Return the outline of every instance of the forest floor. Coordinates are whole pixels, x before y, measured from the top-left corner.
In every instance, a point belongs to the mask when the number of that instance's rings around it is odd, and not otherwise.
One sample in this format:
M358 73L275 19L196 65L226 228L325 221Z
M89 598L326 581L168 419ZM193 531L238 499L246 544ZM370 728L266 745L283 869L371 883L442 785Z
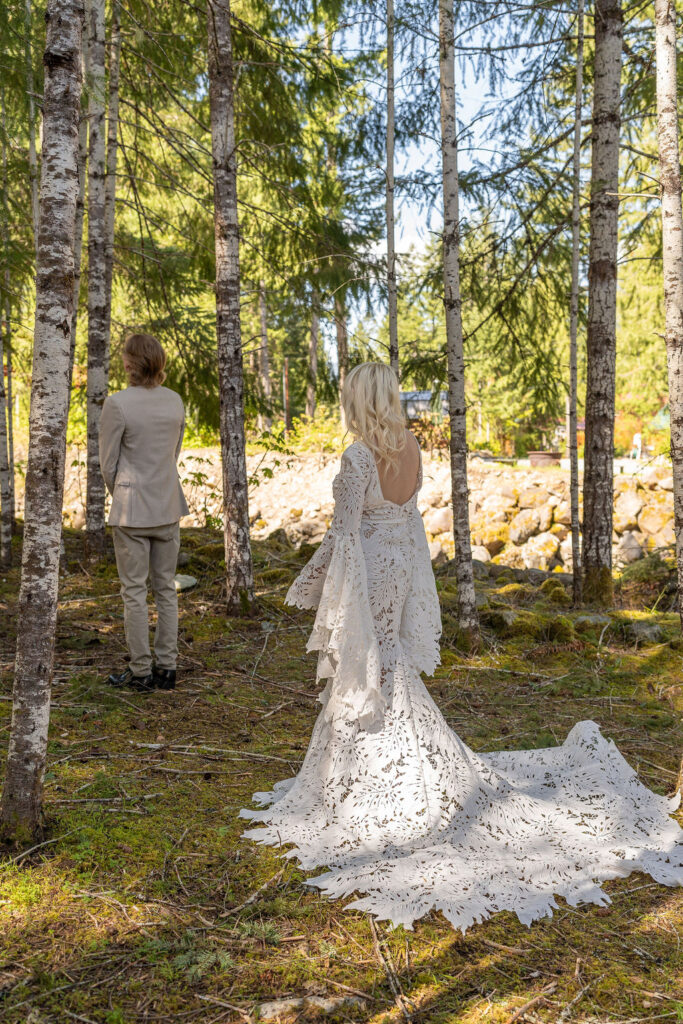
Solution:
M223 556L221 536L206 530L186 530L181 541L198 586L181 595L181 669L178 690L145 695L112 691L103 678L124 659L122 613L113 561L90 567L81 560L82 533L67 533L67 566L61 580L57 659L46 790L47 830L41 848L0 862L0 1016L6 1024L253 1021L263 1019L380 1022L608 1022L683 1021L683 895L639 874L604 885L613 902L607 907L561 905L554 917L525 928L508 912L457 934L437 912L417 924L414 931L391 930L305 887L306 874L294 862L239 837L246 823L236 817L253 793L298 770L316 714L313 659L303 654L312 614L284 609L283 594L311 550L294 551L281 533L254 547L258 597L255 617L229 621L222 612ZM680 773L683 648L676 616L650 611L666 583L666 567L647 559L623 579L609 625L578 621L561 588L513 583L504 577L477 583L489 605L482 649L473 655L459 651L453 614L455 588L447 565L437 572L444 614L443 664L428 688L454 728L475 751L559 744L577 719L595 719L655 792L673 792ZM0 728L4 758L9 722L18 568L0 578ZM646 647L628 640L623 623L636 618L658 626L662 634ZM514 625L498 612L507 604L518 612ZM264 1005L287 998L291 1008Z

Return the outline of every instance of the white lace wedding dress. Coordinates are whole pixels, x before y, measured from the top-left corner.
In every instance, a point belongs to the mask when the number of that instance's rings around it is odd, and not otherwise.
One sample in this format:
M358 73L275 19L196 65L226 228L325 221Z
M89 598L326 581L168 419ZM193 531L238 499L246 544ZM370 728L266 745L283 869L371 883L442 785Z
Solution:
M426 538L415 495L401 506L384 499L372 452L359 440L346 450L333 486L336 505L332 524L321 545L287 593L287 602L318 611L307 650L318 650L318 677L328 681L319 699L322 705L300 773L253 797L265 809L240 812L263 826L246 831L245 836L270 845L295 844L287 856L296 856L305 869L326 865L329 870L310 881L332 897L364 894L348 906L407 927L434 908L462 930L496 912L511 909L524 924L551 914L558 894L574 906L580 902L609 903L599 883L641 869L663 884L683 884L683 832L670 815L679 802L655 794L644 786L611 741L605 740L592 720L576 724L561 747L476 755L448 726L422 682L420 672L432 673L439 662L440 613Z

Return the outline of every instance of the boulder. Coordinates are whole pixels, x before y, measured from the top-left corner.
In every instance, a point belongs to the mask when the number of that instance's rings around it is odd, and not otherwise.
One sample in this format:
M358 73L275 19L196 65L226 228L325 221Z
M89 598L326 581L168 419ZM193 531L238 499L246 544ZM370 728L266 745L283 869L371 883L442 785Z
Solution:
M558 554L564 564L571 566L572 564L572 540L571 535L568 535L561 540Z
M664 633L659 625L642 620L635 620L623 624L623 631L626 638L642 645L648 644L661 643L664 639Z
M436 567L444 564L449 560L439 541L431 541L429 544L429 551L432 562Z
M433 485L422 492L421 497L422 501L428 506L435 508L439 508L444 506L446 502L442 489L435 485Z
M500 517L499 521L506 521L508 516L512 514L511 510L516 507L516 502L514 498L499 494L493 494L487 496L482 503L481 507L481 511L491 518L496 520Z
M644 552L639 542L631 531L624 533L616 547L614 552L615 562L622 565L629 564L643 557Z
M643 506L643 501L641 496L635 488L623 491L615 500L613 523L615 531L619 534L635 529L638 523L638 516Z
M541 488L529 487L520 492L518 500L519 508L524 509L537 508L548 501L549 495L547 490Z
M659 481L659 485L660 489L668 491L673 492L674 486L673 476L671 475Z
M665 527L651 538L652 544L652 550L660 550L665 548L669 548L675 545L675 533L673 520L669 520Z
M194 577L189 575L177 574L174 581L176 591L184 591L196 586L198 580Z
M649 466L643 470L640 475L640 479L643 485L651 489L657 488L660 484L660 481L668 479L671 475L671 470L665 466Z
M445 506L438 508L430 508L426 513L424 517L424 525L427 532L433 536L451 531L453 524L453 519L451 510Z
M611 620L607 615L596 613L586 613L576 616L573 620L575 628L580 631L598 628L602 630L606 626L610 626Z
M525 567L521 548L513 544L504 548L496 557L498 564L521 570Z
M673 503L669 492L658 492L649 496L647 504L638 515L638 528L646 535L654 536L660 533L673 520Z
M549 565L559 548L559 542L556 536L547 531L530 538L521 549L524 566L530 569L548 569Z
M485 546L481 545L472 545L472 559L485 563L491 561L491 554Z
M554 522L571 527L571 509L569 501L562 501L554 508Z
M511 521L509 535L511 541L515 544L520 545L525 543L533 534L537 533L540 527L540 516L537 509L527 508L519 512Z
M510 533L508 525L496 522L485 522L474 525L471 531L471 538L475 546L482 546L487 549L490 556L495 556L504 548L510 538Z
M553 519L553 507L548 503L538 508L539 518L539 531L544 532L550 529Z

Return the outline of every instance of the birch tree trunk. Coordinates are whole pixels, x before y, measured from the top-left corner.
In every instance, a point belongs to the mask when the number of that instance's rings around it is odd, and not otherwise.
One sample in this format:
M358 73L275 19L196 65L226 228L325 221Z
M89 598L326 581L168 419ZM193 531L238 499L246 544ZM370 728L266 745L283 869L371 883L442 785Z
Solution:
M316 409L316 392L318 369L319 318L319 296L317 290L314 290L312 298L311 326L309 340L308 374L306 400L306 415L311 422L315 417Z
M105 270L105 345L108 366L110 349L112 288L114 259L114 247L117 171L119 108L119 89L121 38L121 0L114 0L112 7L112 22L109 55L109 81L107 123L107 145L106 156L104 248ZM108 379L106 385L108 390Z
M14 414L13 399L13 371L12 348L10 343L5 354L6 380L7 434L9 473L9 496L8 500L10 509L12 534L16 533L16 509L15 486L14 441L13 418Z
M655 30L658 142L662 207L663 279L665 303L665 327L668 371L671 444L674 485L674 508L678 581L678 607L683 629L683 219L678 132L676 43L676 9L674 0L655 0Z
M398 328L397 292L395 247L394 180L395 94L394 71L394 31L395 27L394 0L387 0L387 119L386 142L386 220L387 242L387 275L390 365L399 379Z
M38 182L36 138L35 90L32 49L31 43L32 37L32 5L31 0L25 0L25 59L26 85L28 101L28 155L29 177L34 245L37 251L38 217Z
M335 296L335 314L337 353L340 399L343 388L348 367L348 336L346 312L341 298L338 292Z
M454 0L439 0L440 109L444 215L443 252L444 295L447 348L452 499L459 628L467 635L477 636L478 624L471 551L468 500L465 379L464 349L461 309L459 258L459 187L458 180L454 48Z
M262 396L269 409L272 401L272 385L270 373L270 364L268 346L266 289L265 280L261 279L259 283L259 309L260 331L259 364L259 372ZM266 413L259 416L261 429L270 429L272 422L270 414Z
M8 438L8 421L11 416L11 407L8 407L5 374L4 346L3 331L7 333L8 343L11 336L11 330L9 317L7 311L3 316L3 330L0 330L0 568L9 568L12 563L12 551L11 547L13 514L11 498L9 448Z
M81 107L78 141L78 188L75 225L74 266L74 302L71 325L70 387L72 379L79 308L82 261L82 250L86 184L88 135L88 121L87 112ZM84 26L84 33L83 46L87 46L86 33L87 22Z
M568 442L570 466L570 490L573 586L573 601L576 606L581 603L582 589L579 507L579 481L577 427L577 393L578 389L577 358L577 346L579 299L580 214L581 129L583 98L584 24L584 0L578 0L577 11L577 41L573 167L572 222L572 260L570 314L570 376L568 430Z
M6 338L8 355L11 348L11 320L9 250L9 215L7 159L7 130L4 86L0 86L0 115L2 123L2 234L4 270L3 275L2 302L2 329L0 329L0 568L10 568L12 561L12 552L11 545L13 521L8 433L8 412L11 417L11 407L8 408L5 378L4 342Z
M234 73L232 49L230 0L208 0L208 65L213 167L216 271L217 345L218 361L227 606L229 614L244 614L253 601L253 571L250 545L243 403L243 374L240 312L239 229L237 207L237 170L234 107Z
M623 25L621 0L596 0L594 19L595 29L594 90L592 128L589 272L589 301L587 335L586 426L585 443L583 559L584 563L584 596L587 601L611 605L613 594L612 567L612 542L616 321L617 255L618 235L618 193L621 61Z
M53 669L69 385L70 332L73 298L74 234L78 182L77 171L78 128L81 84L81 38L83 11L81 0L48 0L46 15L45 77L43 107L44 127L42 154L36 282L36 308L33 356L29 447L25 499L25 522L18 620L22 626L17 639L12 714L7 765L0 812L0 831L18 841L36 833L41 823L42 789L47 747L51 681Z
M99 427L101 411L108 389L109 357L107 343L106 286L105 159L105 23L104 0L87 0L88 34L88 89L89 152L88 173L88 296L87 425L86 541L88 553L92 556L101 555L105 549L105 488L99 464Z

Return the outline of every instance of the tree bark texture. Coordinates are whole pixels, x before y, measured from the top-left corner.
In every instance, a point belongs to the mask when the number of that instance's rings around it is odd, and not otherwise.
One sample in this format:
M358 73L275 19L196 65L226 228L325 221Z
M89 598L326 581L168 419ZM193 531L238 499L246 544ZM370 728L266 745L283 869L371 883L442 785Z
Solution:
M272 398L272 385L270 373L270 363L268 345L266 286L265 280L261 279L259 283L259 308L260 340L258 366L261 392L261 396L268 408L268 412L259 415L260 429L270 429L272 422L270 414L270 409Z
M9 415L11 418L11 407L8 408L4 354L5 340L8 354L11 348L12 333L10 292L11 284L9 262L9 217L7 151L7 129L4 86L0 86L0 115L2 122L2 246L3 250L2 327L0 331L0 568L10 568L12 561L12 550L11 546L13 519L8 432Z
M81 40L83 9L81 0L49 0L46 13L47 33L44 63L43 135L36 282L36 308L33 356L29 446L25 498L25 522L18 620L22 625L17 638L12 714L7 765L0 815L2 832L19 840L35 833L40 827L44 768L46 756L54 652L67 421L69 401L70 330L73 300L74 234L78 180L77 163L79 111L81 87Z
M308 374L306 398L306 415L310 421L315 418L316 410L316 394L318 370L319 320L319 297L318 292L314 290L312 298L311 324L309 342Z
M119 107L119 90L121 39L121 0L114 0L112 7L112 21L109 54L109 71L105 194L105 344L108 361L110 349L112 288L114 261L114 246L117 170Z
M335 296L335 314L336 336L338 370L339 388L340 398L342 392L348 367L348 335L346 311L342 300L338 292Z
M102 407L108 391L109 357L107 341L105 180L105 21L104 0L87 0L88 36L88 84L89 158L88 165L88 296L87 427L86 541L90 555L102 555L105 547L105 487L99 464L99 426Z
M32 221L35 248L37 249L38 218L39 214L38 201L38 170L36 144L36 130L35 89L31 40L32 40L32 0L25 0L25 38L24 42L25 54L26 84L28 103L28 158Z
M74 262L74 302L71 327L71 347L70 386L72 382L79 308L82 264L83 234L87 170L88 136L88 117L82 103L80 116L78 142L78 188L75 227ZM84 24L83 43L84 50L87 45L87 19Z
M570 498L571 514L573 602L579 606L582 596L582 581L579 504L579 478L577 428L577 417L578 367L577 350L579 299L580 219L581 157L581 130L583 99L584 24L584 0L577 0L577 46L575 88L575 112L573 164L572 219L572 258L570 312L570 363L568 441L570 468Z
M253 600L253 572L250 543L243 403L244 392L240 314L239 230L237 204L237 172L234 101L234 73L232 49L230 0L210 0L208 8L208 65L214 187L214 206L216 273L217 343L218 362L227 604L228 613L244 613Z
M394 201L395 186L394 175L395 105L394 60L394 39L395 29L394 0L387 0L386 16L387 20L387 118L386 141L386 220L387 242L387 276L390 365L399 379L398 320L395 241L395 224Z
M655 24L657 112L662 221L663 280L665 303L665 327L668 371L671 444L674 485L674 509L678 582L678 606L683 628L683 220L678 129L676 49L676 9L674 0L655 0Z
M587 360L583 546L584 576L584 599L608 606L612 601L612 537L616 327L617 252L618 240L618 193L621 61L623 26L621 0L596 0L594 18L595 31L594 88L592 123L588 323L587 328Z
M465 382L465 370L460 288L459 247L460 242L454 47L454 0L439 0L440 109L444 215L443 252L444 295L447 347L452 499L459 628L466 634L478 634L478 625L471 552L468 499Z

